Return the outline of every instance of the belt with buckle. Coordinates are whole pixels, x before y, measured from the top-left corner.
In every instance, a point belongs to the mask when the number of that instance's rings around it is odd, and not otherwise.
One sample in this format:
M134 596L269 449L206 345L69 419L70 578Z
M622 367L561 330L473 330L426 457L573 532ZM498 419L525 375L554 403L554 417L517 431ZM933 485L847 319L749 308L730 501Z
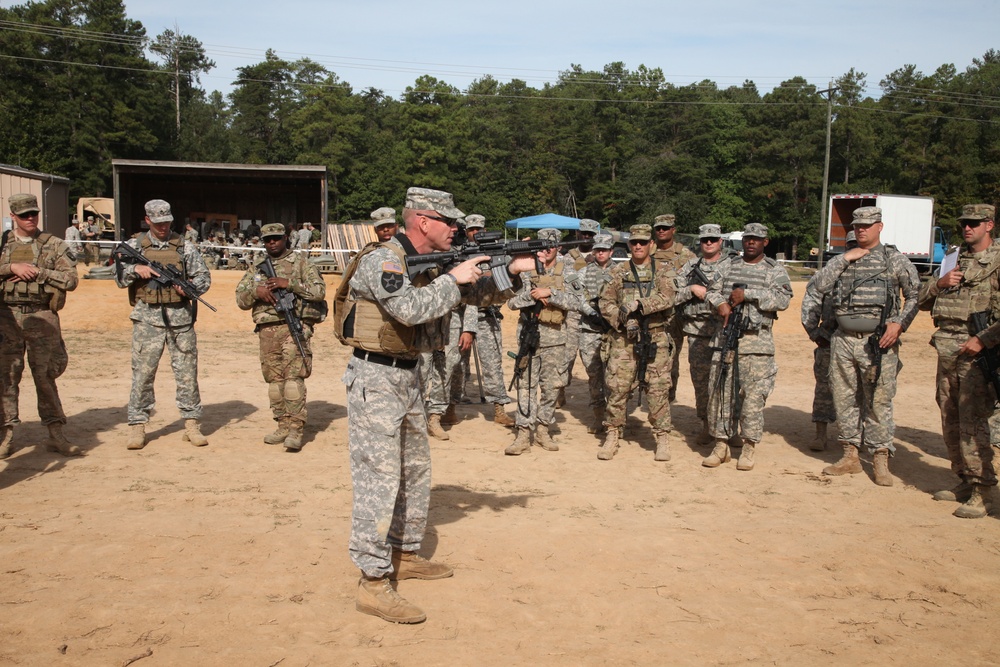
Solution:
M353 355L356 358L368 361L372 363L409 370L415 368L417 364L417 359L403 359L355 348Z

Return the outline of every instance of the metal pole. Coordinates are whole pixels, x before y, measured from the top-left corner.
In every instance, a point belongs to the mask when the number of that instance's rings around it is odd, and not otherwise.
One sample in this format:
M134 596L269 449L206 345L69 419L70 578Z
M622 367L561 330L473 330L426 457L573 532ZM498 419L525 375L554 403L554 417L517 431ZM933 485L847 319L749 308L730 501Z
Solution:
M825 251L828 207L828 187L831 149L832 105L832 94L840 89L838 87L834 87L831 80L829 89L817 92L827 95L828 107L828 112L826 128L826 140L824 169L821 200L821 213L818 238L818 244L817 269L821 269L823 265L823 256Z

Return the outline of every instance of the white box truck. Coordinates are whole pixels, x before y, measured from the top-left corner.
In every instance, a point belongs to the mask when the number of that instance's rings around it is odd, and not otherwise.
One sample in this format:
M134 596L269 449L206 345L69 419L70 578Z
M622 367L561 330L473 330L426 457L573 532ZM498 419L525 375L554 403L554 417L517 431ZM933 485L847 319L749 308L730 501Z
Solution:
M882 209L883 227L880 238L882 243L893 245L910 259L920 272L929 272L935 264L940 264L947 247L942 230L934 224L933 197L878 194L835 194L830 197L828 216L826 257L843 252L847 234L852 228L853 211L863 206L877 206Z

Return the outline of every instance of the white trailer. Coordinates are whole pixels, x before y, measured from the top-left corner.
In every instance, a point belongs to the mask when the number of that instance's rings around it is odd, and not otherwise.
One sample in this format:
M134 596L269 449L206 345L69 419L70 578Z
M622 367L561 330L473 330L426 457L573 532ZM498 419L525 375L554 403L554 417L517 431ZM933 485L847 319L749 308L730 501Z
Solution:
M883 228L881 234L881 243L893 245L910 259L920 270L929 270L932 264L940 261L945 249L940 229L934 226L933 197L878 194L835 194L830 197L827 234L828 242L827 250L833 253L843 252L847 234L851 229L854 210L863 206L879 206L882 210Z

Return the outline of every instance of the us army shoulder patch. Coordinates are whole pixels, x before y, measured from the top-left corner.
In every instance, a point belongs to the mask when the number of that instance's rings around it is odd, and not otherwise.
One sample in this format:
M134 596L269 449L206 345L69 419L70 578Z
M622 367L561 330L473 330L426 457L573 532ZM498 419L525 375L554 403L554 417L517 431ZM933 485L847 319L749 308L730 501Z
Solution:
M399 262L393 260L384 262L382 266L381 283L383 289L389 293L393 293L399 290L404 284L403 273L403 269Z

